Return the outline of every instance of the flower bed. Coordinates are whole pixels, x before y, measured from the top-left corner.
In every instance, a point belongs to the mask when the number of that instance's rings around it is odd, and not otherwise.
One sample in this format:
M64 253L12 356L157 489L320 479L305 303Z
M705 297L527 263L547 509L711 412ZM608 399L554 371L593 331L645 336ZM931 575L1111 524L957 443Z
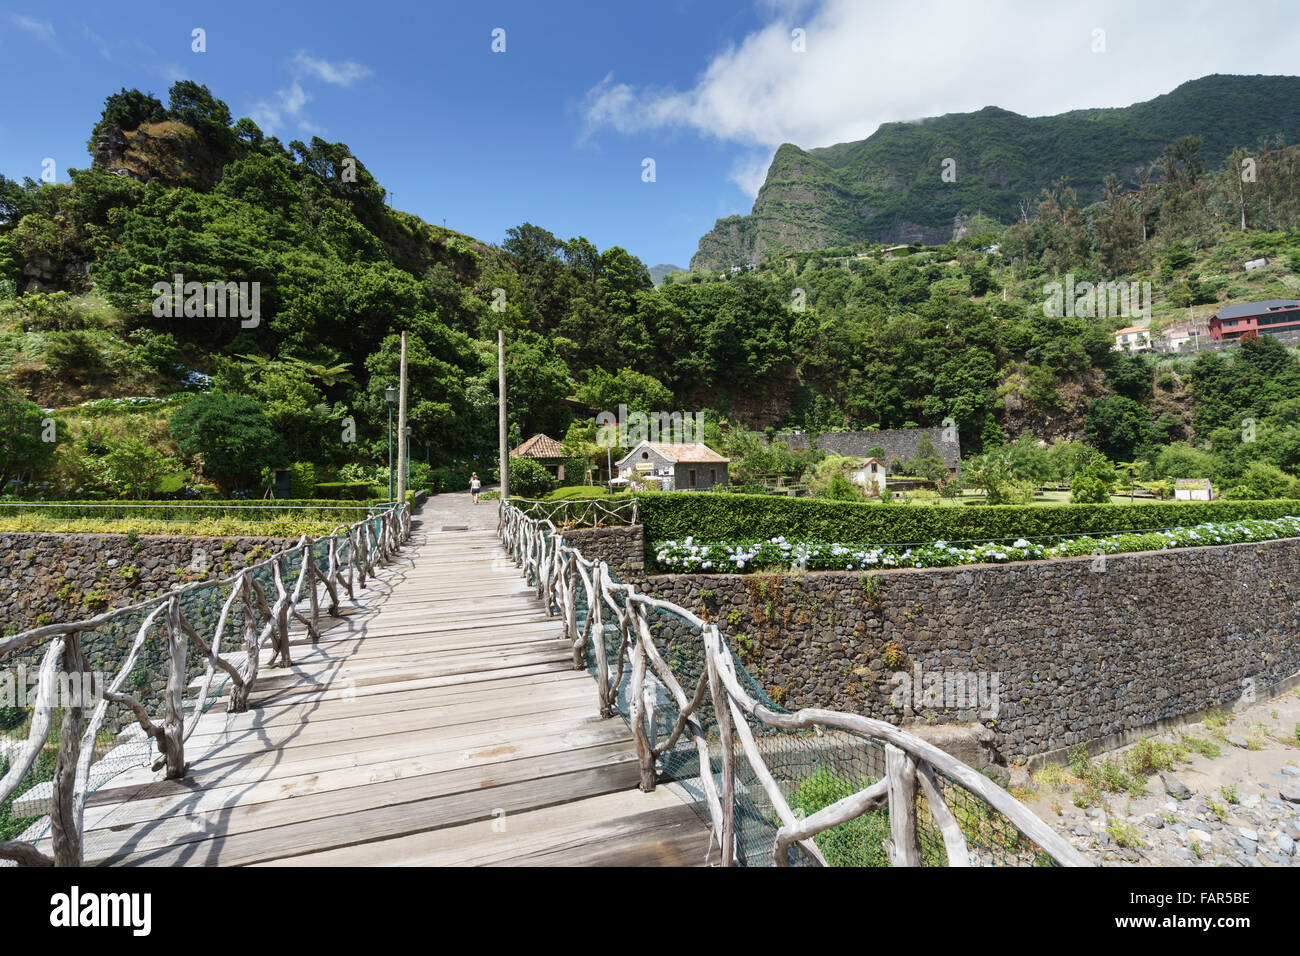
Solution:
M958 547L939 540L930 545L901 548L787 541L783 536L759 542L699 544L689 537L682 542L668 541L658 543L651 549L658 570L677 573L742 573L768 569L847 570L900 567L927 568L1099 554L1107 554L1241 543L1300 536L1300 516L1287 516L1283 518L1200 524L1192 527L1091 537L1076 537L1052 543L1037 543L1021 538L1011 543L984 543Z

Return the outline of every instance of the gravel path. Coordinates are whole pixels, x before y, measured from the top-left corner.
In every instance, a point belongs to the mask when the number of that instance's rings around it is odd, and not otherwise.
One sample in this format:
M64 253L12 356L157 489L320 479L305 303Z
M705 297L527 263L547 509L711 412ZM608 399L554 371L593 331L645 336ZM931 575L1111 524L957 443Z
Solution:
M1105 865L1178 866L1300 866L1300 688L1277 697L1148 738L1173 767L1147 775L1129 772L1127 784L1115 771L1134 764L1139 744L1095 757L1081 775L1072 770L1013 771L1012 781L1022 799L1094 862ZM1103 781L1100 789L1089 792L1088 779Z

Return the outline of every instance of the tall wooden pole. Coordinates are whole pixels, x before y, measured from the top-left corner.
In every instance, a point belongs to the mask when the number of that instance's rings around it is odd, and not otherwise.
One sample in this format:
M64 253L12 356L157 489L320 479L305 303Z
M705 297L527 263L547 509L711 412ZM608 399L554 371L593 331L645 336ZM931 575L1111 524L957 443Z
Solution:
M509 495L507 429L506 384L504 351L505 347L504 329L498 329L499 412L498 416L500 491L502 506L508 501Z
M406 501L408 444L406 438L408 400L407 363L407 333L402 331L401 338L400 371L399 378L399 406L397 440L398 446L398 461L397 472L398 492L396 500L402 502Z

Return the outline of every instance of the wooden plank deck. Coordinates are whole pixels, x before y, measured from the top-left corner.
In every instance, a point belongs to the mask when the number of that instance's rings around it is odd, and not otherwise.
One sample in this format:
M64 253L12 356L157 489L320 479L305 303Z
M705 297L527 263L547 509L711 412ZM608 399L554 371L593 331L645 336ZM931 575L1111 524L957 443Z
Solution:
M85 817L87 865L703 865L709 860L709 832L698 814L673 786L640 794L630 731L620 718L600 720L592 678L574 669L557 620L548 617L491 531L437 532L416 518L410 544L336 621L324 617L318 644L298 632L292 669L262 672L248 713L229 715L220 701L204 715L186 746L189 776L170 782L145 767L121 774L89 798Z

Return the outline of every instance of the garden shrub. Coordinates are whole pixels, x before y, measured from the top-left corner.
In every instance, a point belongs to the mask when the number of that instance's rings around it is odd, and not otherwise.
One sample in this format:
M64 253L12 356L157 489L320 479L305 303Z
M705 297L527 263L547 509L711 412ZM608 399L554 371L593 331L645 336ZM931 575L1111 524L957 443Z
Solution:
M1106 485L1101 479L1090 473L1084 473L1075 477L1071 486L1070 502L1076 504L1109 504L1110 498Z
M510 461L510 493L514 496L530 499L537 499L543 497L556 487L556 481L544 467L532 459L524 458L516 458Z
M311 497L316 486L316 474L315 465L309 462L297 462L290 465L290 498L299 499Z

